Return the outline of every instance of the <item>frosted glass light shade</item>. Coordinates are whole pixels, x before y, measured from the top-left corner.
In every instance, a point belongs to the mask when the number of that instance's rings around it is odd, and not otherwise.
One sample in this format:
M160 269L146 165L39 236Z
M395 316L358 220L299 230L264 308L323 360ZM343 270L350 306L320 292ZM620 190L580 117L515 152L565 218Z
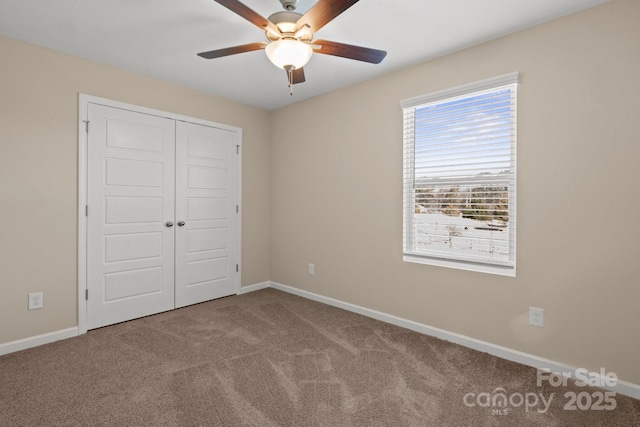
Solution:
M302 68L309 60L312 54L312 48L307 44L296 40L283 39L274 41L266 46L266 53L271 62L278 67L283 69L287 66L292 66L296 69Z

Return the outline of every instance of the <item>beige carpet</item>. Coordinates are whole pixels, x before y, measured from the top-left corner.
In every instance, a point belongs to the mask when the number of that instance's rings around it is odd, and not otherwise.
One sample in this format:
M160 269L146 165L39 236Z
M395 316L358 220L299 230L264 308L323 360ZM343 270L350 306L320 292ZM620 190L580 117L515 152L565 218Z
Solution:
M556 388L536 385L536 370L371 319L270 289L239 296L234 296L96 330L79 337L0 357L0 426L196 426L493 426L497 425L540 426L640 425L640 401L616 395L616 410L564 410L566 392L585 392L583 387ZM519 399L528 393L552 400L545 413L543 402L528 408ZM505 407L486 405L499 386L511 400ZM589 394L602 391L588 388Z

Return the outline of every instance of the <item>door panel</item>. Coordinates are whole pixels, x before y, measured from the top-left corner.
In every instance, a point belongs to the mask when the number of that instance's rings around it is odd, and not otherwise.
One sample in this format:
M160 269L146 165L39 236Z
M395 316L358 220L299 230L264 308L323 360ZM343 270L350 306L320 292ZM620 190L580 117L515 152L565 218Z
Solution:
M128 224L151 223L162 222L164 213L163 208L164 201L162 197L105 197L105 219L107 224Z
M131 297L143 295L151 293L161 292L162 278L162 267L152 267L144 269L139 268L131 271L122 271L105 274L105 301L109 302Z
M189 220L224 220L228 218L229 200L220 198L221 199L201 197L202 198L193 198L187 199L187 212L186 214Z
M237 206L237 167L238 161L236 148L239 143L238 134L231 131L183 122L176 122L176 221L184 221L185 225L176 228L176 308L237 293L236 265L238 261L235 235L239 233Z
M87 249L88 329L95 328L167 310L174 309L174 228L165 227L166 221L174 221L175 201L174 177L175 173L175 121L145 114L93 104L88 104L88 119L91 127L88 137L88 188Z
M150 233L138 233L134 234L130 233L115 235L110 235L105 237L105 259L107 263L111 262L131 260L138 260L148 258L155 258L162 257L162 232L152 232Z
M137 187L144 187L161 188L163 185L163 163L159 162L105 158L105 176L106 186Z

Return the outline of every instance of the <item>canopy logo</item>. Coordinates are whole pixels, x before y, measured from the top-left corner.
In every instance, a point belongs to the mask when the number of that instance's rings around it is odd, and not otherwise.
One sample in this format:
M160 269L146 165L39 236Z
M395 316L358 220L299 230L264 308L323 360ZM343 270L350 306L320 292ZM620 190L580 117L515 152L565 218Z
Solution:
M516 392L508 395L504 388L498 387L491 393L485 392L477 394L473 393L464 394L463 401L466 407L475 407L492 408L492 415L508 415L510 408L516 408L524 406L526 413L535 408L538 413L545 413L549 408L554 396L552 392L547 401L542 393L522 393Z

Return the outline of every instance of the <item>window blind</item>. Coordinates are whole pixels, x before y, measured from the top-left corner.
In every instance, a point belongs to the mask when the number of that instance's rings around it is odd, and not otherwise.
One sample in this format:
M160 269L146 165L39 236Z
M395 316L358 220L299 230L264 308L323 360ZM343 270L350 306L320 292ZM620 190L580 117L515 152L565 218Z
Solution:
M402 102L404 125L403 137L404 141L404 254L407 261L427 262L441 260L449 261L461 268L484 270L480 266L494 266L486 271L512 275L515 270L516 111L517 73L506 75Z

